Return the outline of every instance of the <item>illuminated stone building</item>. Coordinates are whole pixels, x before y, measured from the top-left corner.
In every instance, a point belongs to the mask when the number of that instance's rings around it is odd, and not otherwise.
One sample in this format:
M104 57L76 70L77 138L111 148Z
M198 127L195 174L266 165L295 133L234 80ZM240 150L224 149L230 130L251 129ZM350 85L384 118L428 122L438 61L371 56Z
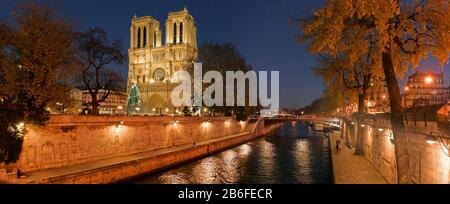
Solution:
M99 114L102 115L126 115L126 113L125 106L127 97L126 93L125 93L121 91L111 91L106 101L100 103L98 109L99 107ZM83 108L80 112L82 114L87 114L91 108L92 97L90 94L88 90L80 90L78 91L81 95L81 104ZM106 90L101 89L97 95L98 99L102 97L104 94Z
M128 84L128 91L134 83L138 86L142 102L142 106L140 112L144 114L154 114L158 115L165 114L180 114L183 107L174 107L171 102L171 92L178 85L179 79L172 80L172 75L178 71L186 71L190 67L198 60L198 52L196 35L197 31L195 20L190 14L186 7L182 11L174 12L170 12L165 24L165 40L163 43L163 32L159 21L150 16L140 17L135 16L132 20L130 31L129 65Z
M404 104L406 107L430 105L443 104L448 102L448 89L445 85L444 77L444 73L440 73L424 72L418 71L410 76L409 76L403 99L404 99Z

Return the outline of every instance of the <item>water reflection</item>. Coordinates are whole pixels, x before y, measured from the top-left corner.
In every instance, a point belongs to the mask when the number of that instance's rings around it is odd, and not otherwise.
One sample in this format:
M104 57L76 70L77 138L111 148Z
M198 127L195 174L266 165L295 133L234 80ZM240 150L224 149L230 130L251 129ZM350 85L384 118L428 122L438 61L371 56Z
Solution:
M331 173L329 147L328 139L317 133L312 132L307 125L299 123L285 123L280 129L271 136L250 142L235 148L204 159L192 162L166 171L162 173L158 173L135 180L129 183L144 184L227 184L243 183L246 184L293 184L331 183Z

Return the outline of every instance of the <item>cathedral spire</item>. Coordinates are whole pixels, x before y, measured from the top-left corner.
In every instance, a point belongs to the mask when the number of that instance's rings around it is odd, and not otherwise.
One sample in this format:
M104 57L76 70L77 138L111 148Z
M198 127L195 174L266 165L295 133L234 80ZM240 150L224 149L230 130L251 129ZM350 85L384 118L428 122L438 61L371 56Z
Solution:
M188 12L187 5L187 0L185 0L185 5L183 11L184 11Z

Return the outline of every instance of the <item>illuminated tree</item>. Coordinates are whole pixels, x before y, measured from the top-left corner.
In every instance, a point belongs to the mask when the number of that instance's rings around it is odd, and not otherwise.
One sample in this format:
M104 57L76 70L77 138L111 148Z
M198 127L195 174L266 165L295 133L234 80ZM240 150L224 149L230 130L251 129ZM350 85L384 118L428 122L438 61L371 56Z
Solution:
M136 111L141 109L142 102L141 99L138 86L135 84L133 84L130 90L126 104L128 111L128 113L131 113L136 112Z
M343 51L354 49L353 55L367 55L368 49L365 49L367 37L345 39L345 34L354 30L362 30L366 32L366 36L372 36L380 54L376 62L382 64L384 74L388 89L391 108L391 118L395 147L395 153L397 165L398 183L410 183L410 167L407 146L407 138L403 121L402 102L397 78L403 76L409 68L416 68L421 61L432 55L442 63L448 62L450 47L450 15L448 11L450 1L444 0L328 0L325 7L316 11L311 19L302 22L303 40L310 40L311 44L310 49L311 53L321 53L334 56Z
M377 82L374 79L382 78L382 70L380 62L377 64L379 53L377 53L377 47L373 41L364 40L367 34L364 30L358 29L352 29L345 33L344 40L352 40L353 38L361 40L360 44L367 43L367 45L359 46L368 49L367 56L362 55L358 55L359 51L351 47L347 50L340 53L333 57L321 55L319 60L320 64L319 68L315 69L315 74L322 77L324 79L324 83L328 85L327 93L333 93L334 95L333 100L338 100L337 104L342 103L348 98L349 99L356 98L352 95L356 95L358 107L358 113L356 118L357 122L356 126L357 136L355 155L363 155L363 144L364 140L363 129L360 125L363 123L363 117L367 112L366 100L368 95L369 89L376 87L374 82ZM373 39L370 34L368 38Z
M46 109L48 105L61 98L71 98L66 88L73 73L73 46L75 35L71 24L53 13L49 8L34 4L21 4L13 14L15 21L12 25L0 22L0 163L7 163L14 162L18 159L21 149L22 139L28 124L44 125L45 121L49 119L49 113Z

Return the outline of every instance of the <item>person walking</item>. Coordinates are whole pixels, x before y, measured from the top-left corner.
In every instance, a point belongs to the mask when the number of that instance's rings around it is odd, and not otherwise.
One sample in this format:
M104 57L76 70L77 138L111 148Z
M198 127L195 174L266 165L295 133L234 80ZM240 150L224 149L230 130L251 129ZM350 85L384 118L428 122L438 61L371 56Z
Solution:
M340 140L336 140L336 153L338 153L342 150L340 149L341 147L341 141Z

